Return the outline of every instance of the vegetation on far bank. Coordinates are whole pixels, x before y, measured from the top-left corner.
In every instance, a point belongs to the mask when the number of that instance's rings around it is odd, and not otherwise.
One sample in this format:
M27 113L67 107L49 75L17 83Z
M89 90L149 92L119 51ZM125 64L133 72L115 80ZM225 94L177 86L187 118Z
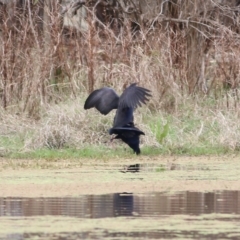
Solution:
M108 130L111 126L113 120L114 112L107 116L102 116L94 108L86 112L83 108L84 96L80 96L60 104L54 104L50 105L46 108L42 108L42 117L37 121L26 116L3 112L2 110L1 127L2 134L0 138L0 142L1 146L0 151L1 156L12 158L30 158L37 159L42 158L47 159L96 158L105 160L119 156L124 157L135 157L131 150L125 144L118 140L110 141L111 136L108 134ZM229 109L223 105L221 109L216 108L217 101L208 98L204 99L195 97L188 101L183 97L183 103L179 104L177 111L168 112L161 110L150 110L151 106L138 109L135 114L135 121L138 127L145 132L145 136L141 136L141 143L142 155L149 156L154 156L159 154L166 155L215 155L239 152L239 130L238 111Z
M239 97L240 65L239 33L234 11L206 1L179 1L173 6L166 5L161 15L156 16L154 24L148 25L144 24L134 33L126 22L117 33L107 24L98 25L99 21L89 6L88 28L82 32L75 30L66 34L57 13L59 8L44 6L45 19L40 25L38 13L40 1L34 5L28 7L28 12L16 10L10 22L8 13L4 7L0 25L0 93L2 102L0 112L0 156L12 158L44 158L48 159L69 158L97 158L106 159L118 156L135 157L130 149L116 139L111 144L108 130L112 125L114 113L104 117L93 109L86 112L83 108L84 101L91 90L106 86L113 87L119 94L127 86L134 82L151 90L153 96L147 106L138 109L134 115L136 124L145 134L141 139L142 155L152 156L162 154L209 155L231 153L238 153L240 149L240 101ZM207 4L203 9L198 8L198 4ZM227 15L228 26L224 19ZM42 23L44 28L38 29ZM214 14L222 17L217 18Z

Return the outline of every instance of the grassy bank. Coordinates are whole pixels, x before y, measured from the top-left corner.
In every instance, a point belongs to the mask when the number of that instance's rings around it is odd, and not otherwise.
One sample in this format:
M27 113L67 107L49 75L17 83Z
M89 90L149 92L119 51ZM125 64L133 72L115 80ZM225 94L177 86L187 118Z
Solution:
M120 156L135 158L130 148L119 140L114 140L111 144L108 130L112 124L114 112L106 116L102 116L94 108L86 112L83 108L84 99L88 95L80 93L80 97L69 99L62 103L45 106L41 109L41 117L37 120L21 115L12 114L2 111L1 124L0 150L1 156L10 158L55 159L99 158L104 160ZM153 109L152 106L154 99L150 101L149 106L138 109L135 114L135 121L137 126L146 133L141 138L141 145L142 155L149 156L160 155L214 155L239 152L240 127L239 116L239 111L226 105L224 107L224 98L217 100L209 98L198 98L194 97L182 97L180 101L175 105L175 110L170 111Z

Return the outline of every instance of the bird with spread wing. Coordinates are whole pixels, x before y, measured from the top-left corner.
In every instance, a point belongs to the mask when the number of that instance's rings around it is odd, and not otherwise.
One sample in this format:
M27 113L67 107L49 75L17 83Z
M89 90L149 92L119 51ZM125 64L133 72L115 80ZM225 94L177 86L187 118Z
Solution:
M146 103L152 95L148 89L141 87L137 86L137 84L133 83L123 91L123 92L119 97L113 88L106 87L96 90L91 93L86 100L84 105L84 109L96 108L101 114L107 115L112 109L117 109L116 114L114 118L113 127L109 131L109 135L116 134L115 139L120 139L127 144L133 149L136 154L140 154L139 141L139 135L146 135L134 125L134 119L133 114L135 109Z

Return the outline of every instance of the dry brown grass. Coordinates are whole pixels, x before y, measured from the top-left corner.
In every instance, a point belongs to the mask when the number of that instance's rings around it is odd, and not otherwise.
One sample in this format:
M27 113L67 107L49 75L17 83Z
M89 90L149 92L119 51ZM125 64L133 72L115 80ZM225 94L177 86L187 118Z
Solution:
M170 147L194 146L203 144L222 145L232 149L239 149L240 135L239 119L240 113L239 89L240 75L240 53L238 33L216 21L205 21L210 27L206 29L200 28L191 37L188 27L173 29L170 25L164 29L156 28L151 31L144 29L138 37L133 38L126 25L121 36L116 37L108 27L102 28L100 33L89 17L90 28L88 32L78 34L69 39L62 35L62 29L57 15L50 11L49 16L53 24L44 34L37 29L34 13L31 17L16 15L12 25L7 24L9 15L4 15L1 25L1 48L0 73L2 106L1 115L1 135L20 134L24 140L25 149L40 148L46 146L52 148L60 148L70 146L80 148L87 144L108 144L109 138L107 131L112 124L114 112L106 117L92 110L87 112L83 110L83 104L89 90L99 88L106 85L114 87L120 94L126 85L137 81L142 86L150 89L153 96L147 107L137 110L135 123L147 134L143 139L143 144L160 147L153 130L150 126L152 122L159 121L163 124L169 122L170 130L164 143ZM193 66L189 65L189 39L193 38L205 46L195 51L201 51L200 63ZM214 25L216 29L211 36L211 30ZM198 78L195 77L198 70Z

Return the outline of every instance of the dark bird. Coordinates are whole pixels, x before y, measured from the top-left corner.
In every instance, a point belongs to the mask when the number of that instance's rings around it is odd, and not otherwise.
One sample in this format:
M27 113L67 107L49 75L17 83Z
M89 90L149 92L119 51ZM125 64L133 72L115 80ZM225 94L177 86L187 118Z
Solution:
M134 126L134 122L133 113L136 108L142 104L146 104L147 101L149 101L148 97L151 97L150 90L140 87L135 83L134 83L124 90L120 97L117 94L112 88L105 87L94 91L89 95L85 102L84 109L89 109L94 107L101 113L105 115L109 113L112 109L117 109L116 114L114 118L113 127L109 131L110 135L114 134L118 135L113 139L120 139L127 144L133 149L136 154L140 154L139 141L139 135L145 135L144 133Z
M133 126L129 126L125 125L124 127L114 127L109 130L109 134L112 135L112 134L116 134L116 136L111 140L116 139L120 139L127 144L133 149L136 154L140 154L139 141L139 136L141 135L145 135L144 132L141 131L137 128ZM133 123L130 124L133 125Z

